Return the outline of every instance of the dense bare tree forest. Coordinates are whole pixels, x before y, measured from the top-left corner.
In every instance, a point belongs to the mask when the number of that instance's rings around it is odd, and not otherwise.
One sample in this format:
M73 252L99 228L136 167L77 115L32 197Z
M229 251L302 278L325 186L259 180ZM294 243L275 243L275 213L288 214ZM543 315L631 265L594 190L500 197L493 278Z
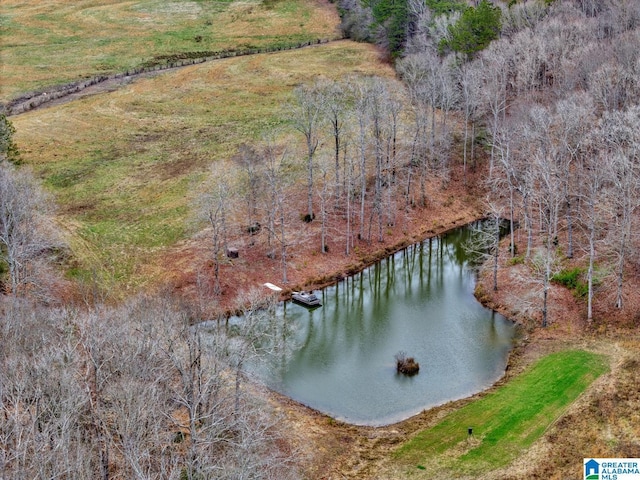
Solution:
M241 224L233 228L251 230L254 242L265 242L269 257L280 258L286 283L287 245L295 244L297 218L286 218L285 212L295 210L292 190L282 183L305 171L307 207L301 216L306 222L321 221L319 251L327 252L326 238L333 230L345 232L342 250L348 255L359 241L382 241L385 230L397 227L447 185L453 168L461 165L464 179L470 170L485 169L486 214L508 219L512 262L524 263L539 282L542 325L547 325L547 295L551 282L580 284L586 298L589 320L592 316L592 300L599 288L615 283L615 306L624 308L624 275L637 246L633 225L638 199L638 161L639 35L640 7L631 1L591 2L564 2L482 3L470 8L458 2L409 2L404 23L405 32L395 64L403 84L377 78L351 77L338 82L322 80L298 87L291 103L285 107L289 131L307 146L304 154L293 152L271 141L245 148L237 155L238 175L226 208L244 214L232 215ZM377 4L344 5L344 29L370 32L366 38L387 37L390 26L375 20ZM501 26L500 36L491 28L480 30L464 26L466 22L492 25L498 20ZM561 259L576 259L578 266L570 271L563 270Z
M288 250L302 221L320 223L319 251L328 252L327 239L338 227L346 232L341 250L348 255L359 241L375 242L415 209L429 205L434 180L445 189L455 163L464 176L472 169L486 169L487 216L493 219L491 233L500 218L509 220L509 253L514 262L523 263L538 283L542 325L547 326L547 294L552 281L583 287L588 320L595 295L608 295L614 308L625 309L625 281L638 257L637 218L640 194L640 4L633 0L585 0L502 2L408 1L399 2L342 0L343 29L354 38L379 42L392 55L404 87L392 80L356 77L299 86L286 107L287 132L303 143L305 154L297 156L272 137L257 145L244 145L229 162L233 169L215 167L194 211L194 218L208 225L215 278L214 296L219 293L218 260L227 250L227 236L239 230L282 266L282 280L287 281ZM244 315L244 323L203 323L198 308L165 298L137 298L121 306L90 305L46 307L47 262L64 250L47 221L53 204L19 162L11 137L11 125L3 116L0 142L0 249L4 291L0 308L0 470L2 478L181 478L299 478L294 449L278 426L278 418L258 394L243 386L243 366L248 358L284 353L278 341L287 325L273 323L269 303L251 293L238 308ZM497 269L497 244L487 235L492 268ZM296 198L304 197L304 214L290 208ZM560 260L575 258L576 270L562 269Z
M295 447L285 441L275 413L261 398L242 387L243 363L252 357L281 353L276 339L281 338L280 325L274 325L268 304L249 299L243 307L245 320L240 326L219 322L194 326L189 312L170 300L139 298L121 307L44 309L20 299L3 304L0 391L2 421L0 425L0 468L3 478L103 478L198 478L299 478L294 464Z

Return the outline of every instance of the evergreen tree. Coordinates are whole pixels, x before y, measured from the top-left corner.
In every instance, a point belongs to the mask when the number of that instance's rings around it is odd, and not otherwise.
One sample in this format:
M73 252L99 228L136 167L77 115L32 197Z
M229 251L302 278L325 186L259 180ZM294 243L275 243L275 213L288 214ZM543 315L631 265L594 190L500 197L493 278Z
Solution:
M475 53L479 52L488 46L490 42L499 37L501 26L501 10L486 0L482 0L478 6L465 9L457 23L449 27L451 37L447 40L442 40L441 49L448 48L464 55L469 59L473 57Z
M11 123L4 114L0 114L0 160L8 160L16 163L19 159L18 149L13 139L15 129Z
M372 9L375 21L375 26L381 28L387 44L386 46L393 57L397 57L402 51L405 44L409 19L409 14L407 0L369 0L367 1Z
M468 7L464 2L456 0L426 0L426 4L432 12L434 16L443 15L449 15L454 12L462 12Z

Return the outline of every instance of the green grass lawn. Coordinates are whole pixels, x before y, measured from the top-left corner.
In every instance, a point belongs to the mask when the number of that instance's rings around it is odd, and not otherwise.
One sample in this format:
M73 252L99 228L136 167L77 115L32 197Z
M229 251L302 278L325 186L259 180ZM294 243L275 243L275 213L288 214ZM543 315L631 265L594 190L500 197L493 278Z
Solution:
M474 476L507 465L538 439L546 430L593 381L608 370L606 357L579 350L573 350L551 354L541 359L527 371L491 393L450 414L434 427L423 431L395 452L395 461L406 466L406 474L419 477L442 478L452 478L463 475ZM473 428L473 437L468 437L468 428Z
M339 20L335 7L327 2L299 0L248 0L244 1L222 0L144 0L133 2L122 0L4 0L0 4L0 43L2 47L0 66L0 101L5 102L27 92L102 74L121 72L137 67L159 56L183 53L289 45L319 39L333 39L339 36L337 27Z

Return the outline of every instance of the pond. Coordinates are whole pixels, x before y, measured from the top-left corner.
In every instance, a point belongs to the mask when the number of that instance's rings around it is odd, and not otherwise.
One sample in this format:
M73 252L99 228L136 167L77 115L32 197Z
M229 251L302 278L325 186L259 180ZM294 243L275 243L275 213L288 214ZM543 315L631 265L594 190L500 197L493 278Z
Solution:
M474 394L490 386L503 375L516 332L516 326L501 315L483 307L474 297L475 276L461 243L468 235L468 229L460 229L438 238L430 239L395 254L360 273L324 290L315 292L321 298L323 306L313 311L292 303L282 304L278 311L294 329L290 343L293 347L290 353L268 365L253 366L252 372L274 390L336 419L353 424L379 426L393 423L410 417L425 409ZM411 378L396 373L395 356L401 350L421 364L419 373Z

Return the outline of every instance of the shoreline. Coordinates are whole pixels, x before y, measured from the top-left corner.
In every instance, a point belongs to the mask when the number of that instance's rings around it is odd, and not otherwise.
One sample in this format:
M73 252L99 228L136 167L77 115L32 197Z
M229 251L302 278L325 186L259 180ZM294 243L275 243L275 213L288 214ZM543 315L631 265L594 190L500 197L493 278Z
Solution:
M299 401L256 380L252 381L255 385L266 389L270 397L277 398L279 403L289 405L294 404L297 408L308 411L314 417L319 416L341 425L359 429L386 429L409 422L416 417L426 412L483 395L503 384L509 372L529 343L529 337L525 325L520 321L505 314L505 309L498 310L489 302L484 301L476 295L477 288L480 284L480 274L476 272L475 290L469 292L478 302L484 308L501 315L509 322L513 323L516 329L513 340L513 344L506 356L505 364L500 376L487 387L465 396L444 401L435 405L425 407L399 420L388 423L376 424L366 424L352 423L347 420L336 418L311 406ZM437 232L432 232L421 240L405 239L374 254L367 257L371 262L362 262L359 269L344 275L340 272L333 275L333 281L306 282L306 289L321 290L335 285L349 276L356 275L379 262L407 248L414 246L431 239L440 237L457 229L466 227L484 217L480 216L462 224L458 224L454 221L452 226L444 227ZM281 292L279 301L291 301L291 293L297 289L294 285ZM226 312L231 315L238 312Z
M275 391L267 389L267 398L277 411L282 412L291 428L291 438L309 443L309 458L313 459L305 469L306 478L345 479L362 479L395 478L377 476L393 464L393 451L416 434L437 424L448 414L492 393L518 376L530 365L544 355L569 348L605 352L613 365L619 362L619 356L629 354L628 350L620 352L614 351L615 339L601 338L581 320L581 306L565 287L554 286L554 298L557 320L544 330L536 321L534 312L518 310L518 305L509 303L507 293L517 296L525 293L529 287L526 283L509 283L509 276L514 270L501 258L501 287L497 293L489 289L492 280L488 272L478 272L473 295L483 306L499 313L518 326L519 331L512 348L509 352L505 368L500 378L487 388L470 396L429 408L404 420L383 426L356 425L340 421ZM419 238L414 235L392 245L397 248L386 247L373 256L378 260L409 246L445 233L461 226L461 222L450 222L436 231ZM522 453L526 459L533 455L538 462L553 465L552 453L539 453L550 444L546 432L529 451ZM569 418L582 408L585 400L600 395L602 387L598 385L587 390L559 419ZM520 466L514 464L492 474L487 478L518 478ZM569 422L559 422L550 427L554 435L564 435L568 440L572 435ZM500 477L504 472L515 472L513 477ZM468 224L483 217L478 215L463 224ZM605 381L613 382L611 374ZM386 256L381 251L388 251Z

